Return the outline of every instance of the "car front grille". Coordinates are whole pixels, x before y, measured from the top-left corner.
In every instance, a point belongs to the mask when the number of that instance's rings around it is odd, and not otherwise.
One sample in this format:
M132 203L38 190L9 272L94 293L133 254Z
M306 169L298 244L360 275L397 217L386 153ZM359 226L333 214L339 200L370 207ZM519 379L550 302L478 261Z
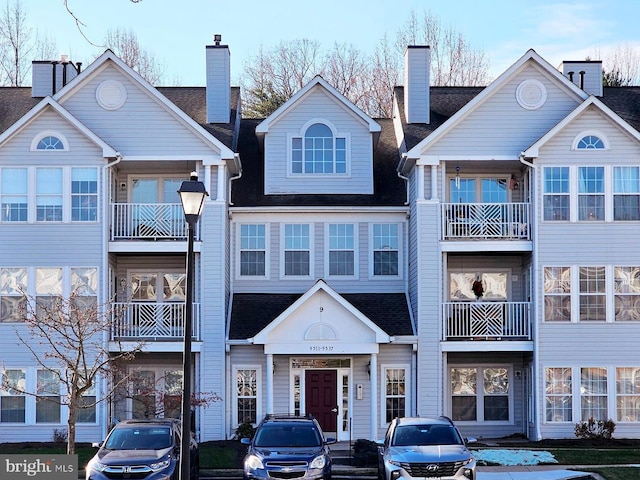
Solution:
M304 461L268 461L265 466L267 470L269 477L282 480L289 480L304 477L307 471L308 462Z
M441 477L454 476L457 471L463 466L464 462L460 461L456 462L430 463L402 463L401 466L411 477L424 477L428 478L435 477Z
M108 466L103 472L106 477L115 480L127 479L128 480L144 480L152 471L147 465L139 465L137 466Z

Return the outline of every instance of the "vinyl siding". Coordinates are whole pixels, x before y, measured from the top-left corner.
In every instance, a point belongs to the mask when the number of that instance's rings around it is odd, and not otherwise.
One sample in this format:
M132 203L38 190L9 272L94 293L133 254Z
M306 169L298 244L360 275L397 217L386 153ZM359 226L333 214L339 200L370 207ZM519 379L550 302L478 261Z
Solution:
M373 159L372 136L366 124L352 112L346 110L344 106L333 99L331 95L318 86L311 91L271 126L265 137L264 153L265 169L265 194L292 194L296 193L309 194L373 194ZM304 125L312 119L329 121L337 131L337 136L347 136L348 152L348 175L304 175L288 176L289 146L290 136L300 136Z
M495 156L506 155L515 158L557 123L578 105L577 99L569 95L566 89L559 86L556 82L536 68L528 66L505 84L489 98L479 105L451 131L446 134L424 153L431 155L456 155L467 156L488 155ZM526 79L534 79L543 83L547 90L547 101L539 110L528 110L521 107L515 97L517 86Z
M62 100L62 104L85 125L125 156L138 155L148 156L159 155L213 155L212 147L194 135L192 130L188 128L170 111L136 83L109 64L100 74L93 77ZM118 110L103 110L96 101L96 88L106 80L118 81L126 88L127 96L125 104Z

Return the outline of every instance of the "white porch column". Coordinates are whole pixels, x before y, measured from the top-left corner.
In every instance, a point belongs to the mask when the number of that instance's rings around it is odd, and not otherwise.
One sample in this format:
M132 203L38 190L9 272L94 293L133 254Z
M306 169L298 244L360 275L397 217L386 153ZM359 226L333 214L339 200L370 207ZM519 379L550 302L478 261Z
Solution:
M216 200L221 201L225 200L224 195L225 197L225 181L226 165L218 165L217 170L217 185Z
M422 200L425 198L424 193L424 165L417 165L417 200Z
M430 167L431 171L431 200L437 201L439 196L438 193L438 168L435 164ZM445 187L443 184L443 192L445 191ZM444 199L444 194L443 197Z
M266 357L266 412L264 413L270 414L274 414L273 407L273 358L273 354L267 354Z
M371 391L370 400L370 440L374 441L377 439L378 417L378 404L377 399L378 399L377 376L377 354L370 354L370 393Z

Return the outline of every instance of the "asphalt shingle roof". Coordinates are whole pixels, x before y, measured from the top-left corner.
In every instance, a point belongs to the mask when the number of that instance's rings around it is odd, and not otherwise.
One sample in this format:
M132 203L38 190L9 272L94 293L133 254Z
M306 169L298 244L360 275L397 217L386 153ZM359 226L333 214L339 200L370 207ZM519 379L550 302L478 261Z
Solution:
M233 294L229 336L229 340L244 340L253 337L263 329L303 295L301 294L240 293ZM354 293L341 296L390 336L405 335L414 335L407 299L404 293Z

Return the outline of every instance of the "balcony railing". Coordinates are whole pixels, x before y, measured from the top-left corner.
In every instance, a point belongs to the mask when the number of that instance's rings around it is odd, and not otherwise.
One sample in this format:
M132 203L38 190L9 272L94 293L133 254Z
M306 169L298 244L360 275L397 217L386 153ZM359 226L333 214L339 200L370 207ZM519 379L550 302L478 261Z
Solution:
M118 340L132 339L141 340L176 341L184 338L185 303L164 303L142 302L121 303L117 302L112 304L112 315L111 340ZM200 339L200 303L193 303L192 339Z
M531 327L530 302L487 302L449 302L443 304L444 336L443 340L448 341L479 340L532 340Z
M111 241L124 240L187 240L187 226L181 204L157 203L120 203L111 205ZM196 229L196 239L199 239L199 233Z
M468 239L513 239L530 240L530 203L442 203L441 210L443 240Z

